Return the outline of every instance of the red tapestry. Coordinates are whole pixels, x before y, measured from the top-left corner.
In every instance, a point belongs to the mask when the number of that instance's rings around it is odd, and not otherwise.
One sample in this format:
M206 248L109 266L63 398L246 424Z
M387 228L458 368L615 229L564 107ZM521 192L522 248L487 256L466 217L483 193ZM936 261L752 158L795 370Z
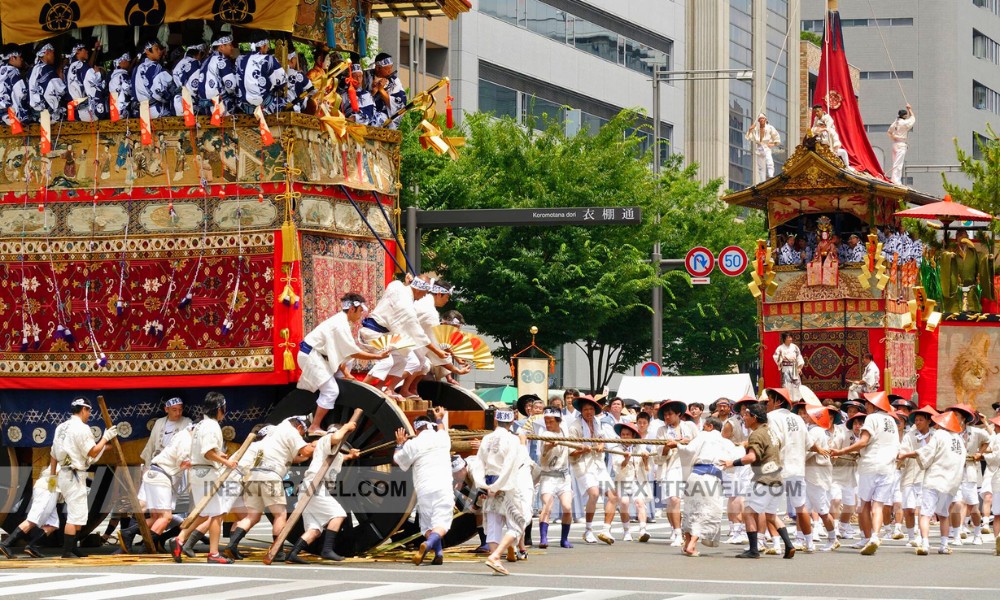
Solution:
M801 334L802 341L800 346L805 362L801 377L802 383L816 392L845 392L850 381L859 379L861 375L861 358L863 353L869 350L869 330L865 329L805 331Z
M321 322L340 310L340 298L347 293L358 293L366 298L369 308L374 308L391 276L391 272L387 275L385 265L385 255L379 243L375 240L346 238L335 238L303 233L301 237L303 254L302 273L304 292L304 331L308 332Z
M288 376L275 369L274 342L276 310L274 301L276 240L273 232L252 232L239 236L234 233L199 236L112 238L98 239L0 240L0 324L4 338L0 352L0 371L5 387L59 387L84 385L80 378L99 378L102 387L139 386L138 378L183 374L189 378L201 375L256 374L266 376L245 380L223 377L233 383L273 383L275 373L284 381ZM60 325L72 335L60 335ZM108 364L99 365L102 352Z
M915 348L916 334L910 334L900 331L889 331L887 335L886 352L886 366L891 374L892 388L914 388L917 380L915 361L916 359Z

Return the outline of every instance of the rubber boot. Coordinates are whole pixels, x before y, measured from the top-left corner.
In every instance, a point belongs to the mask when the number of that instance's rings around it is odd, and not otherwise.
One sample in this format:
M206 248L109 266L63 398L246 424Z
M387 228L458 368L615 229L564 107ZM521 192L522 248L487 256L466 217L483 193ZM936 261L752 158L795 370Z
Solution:
M561 523L561 536L560 547L565 548L573 548L573 545L569 541L569 536L571 524L567 523Z
M542 522L539 524L540 534L540 542L539 547L542 549L546 549L548 546L548 532L549 522Z
M286 554L284 550L284 543L279 548L273 560L276 562L282 562L286 560ZM277 540L276 535L271 538L276 542Z
M190 558L196 557L196 553L194 549L194 546L205 539L205 534L197 530L194 530L182 546L182 551L184 555Z
M139 532L139 527L138 522L126 528L123 528L120 532L120 539L122 543L122 547L127 553L131 554L134 552L133 548L134 538Z
M15 527L13 531L0 545L0 551L6 558L11 559L14 553L12 549L15 543L23 537L24 537L24 531L19 527Z
M341 561L345 559L339 555L334 551L335 540L338 532L330 530L325 530L324 535L323 549L321 555L323 559L335 561Z
M72 535L68 535L64 533L63 550L62 558L66 559L69 558L83 558L87 556L77 548L77 544L79 536L79 533Z
M524 546L529 547L533 546L532 537L532 524L529 520L529 522L526 526L524 533Z
M308 543L304 539L300 538L291 549L285 558L285 562L297 564L307 564L308 561L299 557L299 553L307 547Z
M35 527L30 534L30 540L28 544L25 548L25 553L34 558L46 558L43 552L42 554L39 543L48 535L42 527Z
M241 528L234 528L231 533L229 539L229 543L220 553L234 560L243 560L244 556L239 552L238 547L239 542L243 539L247 532Z

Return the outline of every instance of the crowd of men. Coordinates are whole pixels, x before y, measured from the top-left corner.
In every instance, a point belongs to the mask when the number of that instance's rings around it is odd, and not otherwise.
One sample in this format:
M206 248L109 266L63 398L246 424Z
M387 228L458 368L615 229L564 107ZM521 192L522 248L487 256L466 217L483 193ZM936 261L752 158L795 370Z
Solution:
M882 254L886 261L892 261L897 255L901 264L915 262L918 266L923 259L924 245L922 241L903 229L885 226L877 230L878 241L883 244ZM778 235L778 250L775 261L779 265L787 265L800 266L813 260L819 240L814 228L807 225L804 233L800 235L793 232L785 232ZM866 259L868 252L865 240L858 234L848 234L846 243L842 235L835 233L830 237L838 259L841 264L860 263Z
M505 563L526 559L537 514L540 549L550 547L549 528L559 521L559 548L571 549L571 526L581 521L583 543L654 542L648 524L663 517L670 527L666 543L689 557L700 556L699 546L715 547L722 543L746 546L736 557L836 551L845 542L865 555L875 554L886 539L901 540L921 556L929 553L931 522L938 521L941 555L964 543L981 544L989 530L982 515L993 514L993 532L1000 522L1000 415L989 419L964 404L937 410L876 389L877 375L839 404L801 399L801 390L768 387L760 397L720 398L709 406L675 400L641 403L616 397L607 400L569 391L546 402L534 395L521 396L513 407L495 411L496 429L471 444L474 454L463 458L453 453L447 413L440 407L414 420L412 437L402 428L395 432L394 464L412 472L421 542L413 563L439 565L456 506L477 514L480 553L493 573L509 574ZM179 562L196 555L196 544L206 540L210 564L229 564L244 557L239 543L266 513L276 540L286 525L288 506L285 484L292 464L309 463L298 491L312 496L302 515L305 532L274 560L303 563L302 552L316 552L324 560L340 561L336 541L349 516L338 499L337 480L344 466L366 450L343 445L355 423L326 423L339 394L338 377L346 377L352 360L376 360L367 378L388 395L405 395L422 376L456 376L468 370L435 341L433 329L454 288L430 274L391 283L372 311L360 294L345 294L339 312L305 336L298 359L304 375L298 386L319 393L315 413L263 426L242 457L228 454L222 432L227 399L216 391L205 395L197 424L184 417L184 400L170 397L142 453L143 473L139 494L153 542ZM96 439L88 425L93 405L82 395L71 402L72 416L56 428L49 465L35 483L27 518L0 543L0 553L10 558L23 538L28 556L41 556L40 539L59 528L58 501L66 503L63 558L79 557L78 533L88 520L87 471L118 433L111 425ZM179 530L178 497L189 490L195 511L191 528ZM374 335L405 334L415 342L400 349L373 347ZM124 551L130 551L141 524L133 522L118 533ZM225 545L221 543L222 519L233 512L238 518ZM451 311L445 319L461 324L461 316ZM603 503L603 522L594 522ZM785 353L796 349L786 338Z
M155 37L141 44L139 53L125 53L102 64L97 61L102 49L99 40L92 44L76 43L68 54L60 57L51 43L45 43L36 49L30 66L19 45L7 44L0 53L0 118L7 125L36 123L45 112L51 121L78 120L87 122L139 116L140 105L148 104L150 118L191 114L253 114L259 109L264 115L284 111L309 112L314 110L313 96L318 93L322 101L343 112L347 119L364 125L396 127L398 121L387 121L408 103L406 92L396 73L392 57L385 53L376 54L372 68L364 71L357 55L342 77L328 78L324 75L341 61L336 54L315 48L315 61L308 73L302 57L291 51L284 66L274 56L269 39L259 39L249 44L250 51L242 54L230 34L218 35L210 44L194 44L171 52Z

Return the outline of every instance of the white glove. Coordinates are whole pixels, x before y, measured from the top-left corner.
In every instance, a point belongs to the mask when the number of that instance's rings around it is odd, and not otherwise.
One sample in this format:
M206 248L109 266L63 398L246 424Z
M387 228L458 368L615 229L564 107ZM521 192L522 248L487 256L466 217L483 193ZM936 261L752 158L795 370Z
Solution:
M106 429L103 434L102 439L106 442L110 441L118 436L118 431L116 425L112 425L112 426Z

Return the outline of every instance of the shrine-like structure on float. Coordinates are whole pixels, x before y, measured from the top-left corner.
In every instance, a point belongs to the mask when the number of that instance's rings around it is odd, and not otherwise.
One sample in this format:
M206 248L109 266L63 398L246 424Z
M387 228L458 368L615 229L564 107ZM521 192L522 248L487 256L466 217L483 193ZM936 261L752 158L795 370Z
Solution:
M784 333L791 333L805 360L800 379L822 398L845 398L850 384L862 378L863 355L870 351L883 376L879 388L941 408L957 403L969 403L988 416L994 414L992 404L1000 400L1000 316L996 297L1000 286L992 237L982 226L992 216L887 181L867 140L847 71L838 14L830 11L824 45L833 38L834 48L824 52L814 103L820 103L835 121L851 164L846 166L821 134L810 130L786 161L781 173L752 187L723 197L729 204L765 211L768 235L751 254L753 266L751 290L758 302L762 384L769 387L782 385L779 369L772 357ZM942 222L945 230L927 244L905 234L903 218L912 215ZM833 236L846 248L838 255ZM838 77L838 60L843 60L843 77Z

